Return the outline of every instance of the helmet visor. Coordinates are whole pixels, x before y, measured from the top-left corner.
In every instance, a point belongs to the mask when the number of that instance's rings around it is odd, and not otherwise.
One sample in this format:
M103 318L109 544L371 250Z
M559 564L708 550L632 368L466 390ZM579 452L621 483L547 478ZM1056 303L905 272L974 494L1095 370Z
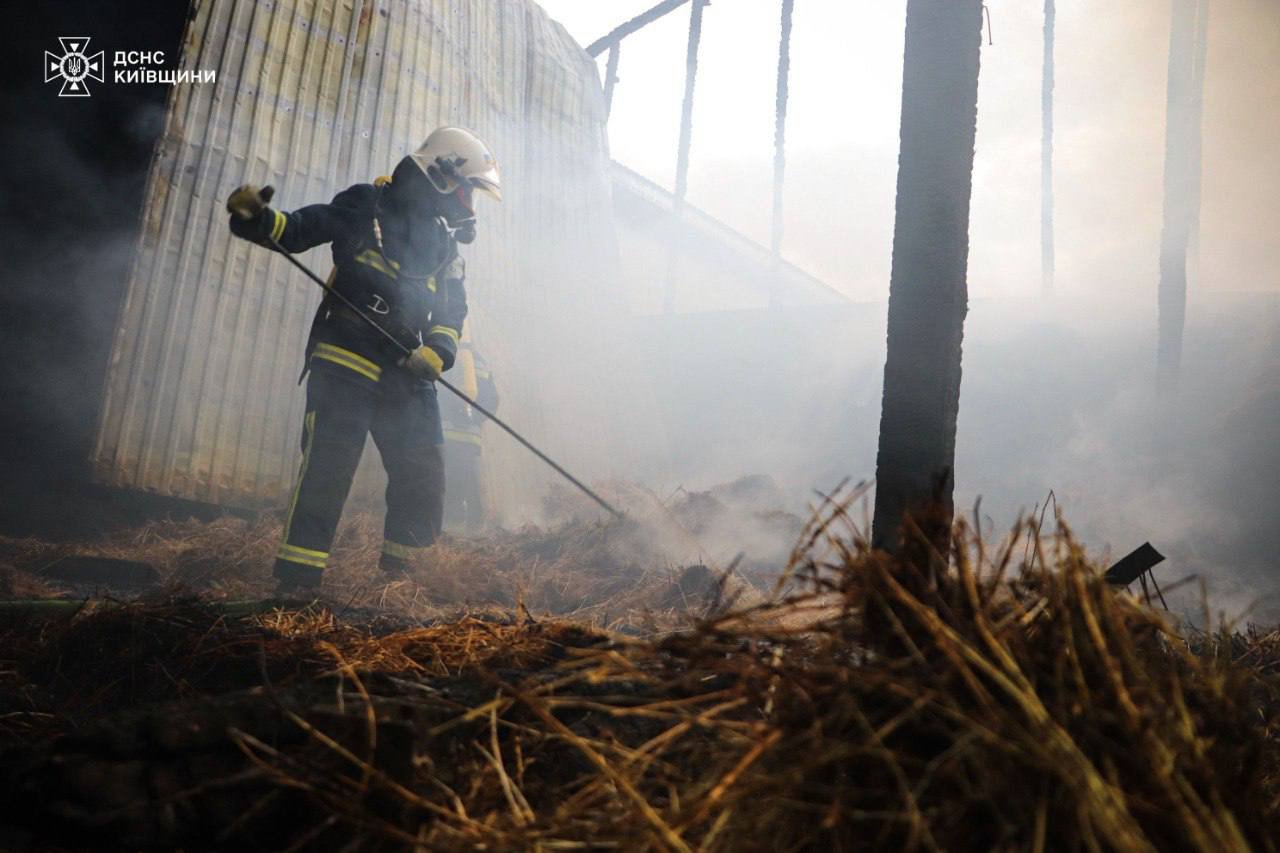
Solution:
M498 169L494 166L482 173L470 176L469 181L474 188L485 193L497 201L501 201L501 195Z
M473 173L464 160L460 166L441 157L429 162L420 152L408 155L440 194L450 194L462 183L487 194L497 201L501 200L499 171L491 158L485 157L489 162L488 168L483 171Z

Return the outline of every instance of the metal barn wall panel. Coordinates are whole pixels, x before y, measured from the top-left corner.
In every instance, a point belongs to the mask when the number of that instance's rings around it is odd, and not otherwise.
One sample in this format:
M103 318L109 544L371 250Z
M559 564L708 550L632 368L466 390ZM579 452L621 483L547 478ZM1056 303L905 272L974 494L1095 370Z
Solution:
M286 210L330 198L341 188L385 174L435 126L454 123L475 128L496 152L504 175L504 202L482 205L480 238L464 250L472 309L468 329L496 370L505 415L593 478L615 474L662 449L640 426L652 399L636 366L610 354L621 333L601 96L594 63L535 3L520 0L196 0L184 40L183 68L217 70L217 83L176 87L149 177L142 232L116 334L94 455L96 477L105 483L219 504L252 507L279 504L292 488L304 398L296 379L318 289L275 254L230 237L221 203L232 188L246 181L277 186L276 205ZM485 438L491 491L512 513L548 482L545 471L491 429ZM635 384L626 405L582 404L621 382ZM367 453L356 491L372 495L379 490L379 474ZM326 246L301 257L322 275L332 266Z

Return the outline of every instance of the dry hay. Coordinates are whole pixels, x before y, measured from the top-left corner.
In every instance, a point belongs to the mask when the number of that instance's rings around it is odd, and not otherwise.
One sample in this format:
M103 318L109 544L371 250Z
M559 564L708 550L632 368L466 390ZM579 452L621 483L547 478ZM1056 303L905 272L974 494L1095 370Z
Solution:
M1047 849L1058 850L1275 850L1280 833L1280 754L1276 740L1280 635L1274 632L1181 636L1157 613L1108 587L1066 529L1041 542L1035 526L1021 526L997 549L959 525L950 566L929 576L870 548L840 507L832 504L814 524L792 567L793 583L781 597L655 640L601 634L520 616L501 624L477 619L381 635L342 622L323 609L227 619L195 605L138 605L87 615L55 629L17 626L3 639L22 654L7 662L7 701L60 722L7 733L9 743L59 729L63 736L9 752L5 825L37 826L79 842L107 837L124 846L458 850L650 849L655 850ZM217 734L218 753L207 734L129 735L88 722L112 705L136 731L156 731L156 717ZM79 631L125 647L113 669L106 651L71 675L61 668ZM75 685L111 701L71 708ZM239 661L214 679L218 659ZM180 705L150 705L166 691Z
M386 612L417 622L448 620L484 609L525 609L531 613L567 616L580 623L631 632L688 625L687 615L705 615L709 595L714 598L717 576L691 589L683 568L658 543L687 533L659 507L660 517L646 516L610 522L570 521L547 530L533 527L476 538L446 537L415 559L409 580L393 579L378 568L381 522L369 513L355 513L340 527L319 599L338 612ZM93 590L73 588L44 577L43 572L71 555L86 555L143 562L156 567L170 597L186 593L207 600L238 600L270 597L275 587L270 571L282 526L274 516L264 515L252 520L229 516L212 521L158 521L89 542L52 543L37 539L0 539L0 599L80 597ZM734 587L759 599L742 576L732 572Z

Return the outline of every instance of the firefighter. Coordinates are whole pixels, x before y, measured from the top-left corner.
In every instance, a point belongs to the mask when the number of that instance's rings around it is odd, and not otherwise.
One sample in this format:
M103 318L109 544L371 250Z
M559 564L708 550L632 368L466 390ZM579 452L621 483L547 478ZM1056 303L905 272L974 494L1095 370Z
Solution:
M261 191L251 185L238 188L228 200L233 234L259 244L296 253L329 242L334 264L330 285L413 351L408 358L337 300L325 297L313 322L303 372L307 379L301 465L273 569L282 592L305 592L318 586L367 435L371 433L387 474L385 528L379 566L393 575L405 574L415 555L433 543L442 525L444 485L443 434L434 380L454 364L467 310L463 263L456 248L475 239L474 192L500 198L498 166L484 142L467 129L446 127L435 130L416 151L400 160L390 176L343 190L329 202L286 212L267 207Z
M485 419L469 405L457 397L450 396L440 402L445 442L443 451L446 479L450 486L445 499L444 519L447 529L461 528L469 532L475 532L483 523L485 511L480 475L482 454L481 428ZM492 374L484 360L464 337L458 357L458 364L463 373L462 385L479 405L491 412L497 412L498 396Z

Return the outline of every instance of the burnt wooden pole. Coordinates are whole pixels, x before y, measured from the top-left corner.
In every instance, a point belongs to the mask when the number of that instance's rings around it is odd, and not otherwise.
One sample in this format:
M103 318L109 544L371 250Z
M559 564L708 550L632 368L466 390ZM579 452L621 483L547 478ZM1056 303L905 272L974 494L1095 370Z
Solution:
M903 516L908 513L945 556L950 535L955 440L961 372L961 346L967 306L968 235L976 127L982 0L909 0L907 7L899 165L888 316L887 348L879 442L873 540L878 547L897 552L903 545Z

